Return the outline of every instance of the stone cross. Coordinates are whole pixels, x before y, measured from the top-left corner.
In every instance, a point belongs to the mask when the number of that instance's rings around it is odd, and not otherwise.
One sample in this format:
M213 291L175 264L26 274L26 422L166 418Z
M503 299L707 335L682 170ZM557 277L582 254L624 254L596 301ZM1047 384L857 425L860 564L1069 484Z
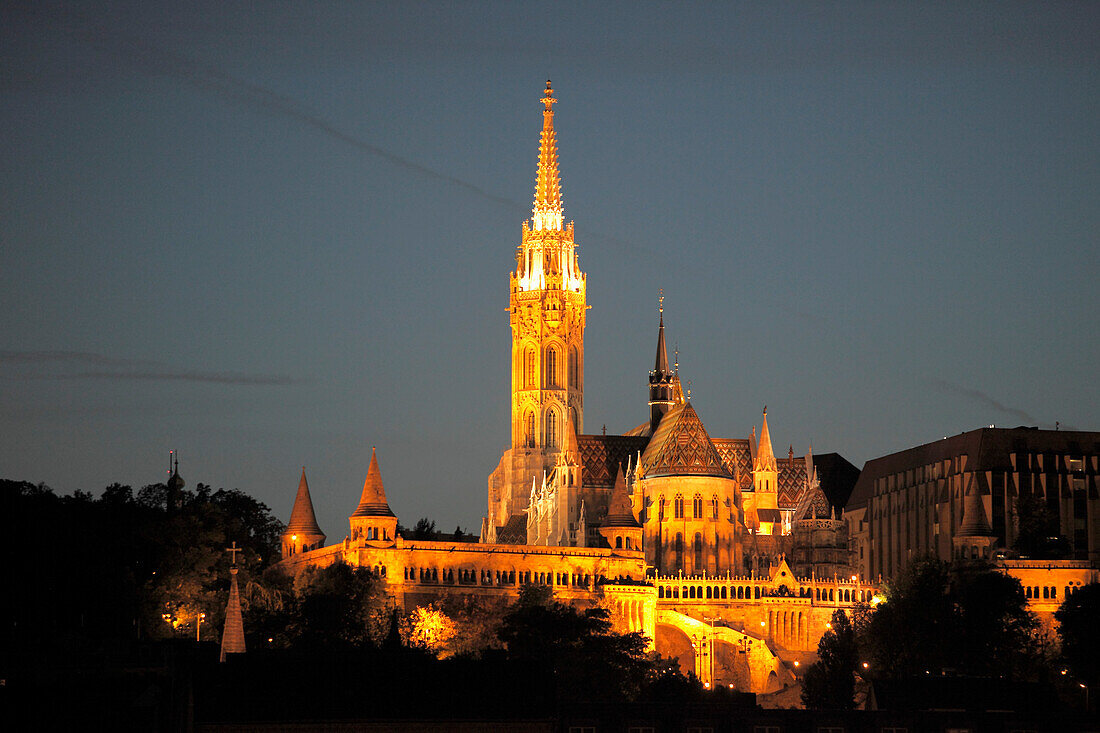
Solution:
M231 565L236 566L236 553L243 552L242 548L237 548L235 540L232 543L232 547L226 549L227 552L231 554Z

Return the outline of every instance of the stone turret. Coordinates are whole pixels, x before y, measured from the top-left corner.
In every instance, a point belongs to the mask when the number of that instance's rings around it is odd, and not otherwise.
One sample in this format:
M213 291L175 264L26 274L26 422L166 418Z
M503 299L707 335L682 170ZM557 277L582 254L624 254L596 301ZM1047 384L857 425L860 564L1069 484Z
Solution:
M778 465L773 450L767 418L766 406L763 411L763 424L753 464L754 508L756 516L757 533L764 536L781 533L782 521L778 506Z
M282 557L285 558L302 552L306 552L323 546L326 536L318 525L312 503L304 467L303 467L299 485L289 522L281 537Z
M350 539L353 543L360 544L369 543L374 546L390 545L394 543L396 535L397 519L387 502L376 454L376 449L372 446L372 454L360 501L356 509L349 518L351 534Z
M599 529L600 533L613 549L641 550L643 529L633 512L630 498L627 494L627 483L623 469L620 464L610 498L608 513Z
M972 481L964 500L962 521L959 529L952 538L955 558L960 560L990 558L990 550L996 539L993 534L985 509L980 488L976 481Z

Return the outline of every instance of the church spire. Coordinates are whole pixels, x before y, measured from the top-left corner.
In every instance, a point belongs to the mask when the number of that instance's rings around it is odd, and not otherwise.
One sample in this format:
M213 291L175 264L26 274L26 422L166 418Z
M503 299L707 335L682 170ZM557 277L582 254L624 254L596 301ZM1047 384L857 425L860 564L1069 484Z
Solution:
M556 135L553 124L554 113L552 107L557 101L553 96L550 80L547 80L544 96L541 101L544 105L544 119L540 142L540 147L533 208L532 227L534 231L554 230L561 231L563 223L563 212L560 177L557 154Z
M659 296L659 326L657 347L655 363L655 372L662 374L669 372L663 320L663 302L664 298L662 289Z
M663 319L663 305L664 297L662 289L659 293L659 322L657 346L654 370L650 372L649 381L650 428L651 434L655 431L660 420L676 402L675 390L677 379L674 372L670 371L668 362Z
M777 465L772 446L767 420L766 405L763 411L763 423L753 471L764 471L777 472Z
M231 554L230 579L230 588L221 643L219 661L225 662L228 653L245 653L246 646L240 602L237 578L238 568L236 562L236 554L242 551L233 540L231 548L226 548L227 552Z

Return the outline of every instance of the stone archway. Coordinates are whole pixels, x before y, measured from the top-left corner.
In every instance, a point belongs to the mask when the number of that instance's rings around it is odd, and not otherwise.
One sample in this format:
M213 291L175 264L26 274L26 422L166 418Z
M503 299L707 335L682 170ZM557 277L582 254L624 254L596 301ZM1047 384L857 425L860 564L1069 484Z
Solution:
M671 625L658 623L655 629L655 646L662 656L677 659L682 674L695 673L695 654L689 637L680 629Z
M742 645L733 643L723 640L716 640L714 644L714 678L713 683L715 687L723 687L744 692L752 691L752 678L748 655Z

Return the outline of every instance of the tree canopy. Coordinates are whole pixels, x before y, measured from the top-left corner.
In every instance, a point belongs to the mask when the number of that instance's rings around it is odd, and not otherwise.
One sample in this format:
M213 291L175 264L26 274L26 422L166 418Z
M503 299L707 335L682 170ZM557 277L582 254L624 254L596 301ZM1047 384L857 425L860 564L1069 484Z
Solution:
M832 614L829 628L820 639L817 650L819 659L807 669L803 682L802 701L807 708L818 709L847 710L854 706L855 678L859 653L854 629L845 611L839 609Z
M1081 587L1066 598L1055 613L1063 658L1075 677L1079 678L1094 688L1100 680L1100 583L1092 583Z
M927 558L913 561L885 591L885 601L858 614L855 625L861 658L869 663L868 676L898 679L945 671L976 675L1005 676L1018 679L1031 678L1042 664L1041 649L1036 637L1038 622L1028 610L1025 594L1019 581L986 565L972 563L949 565L939 560Z

